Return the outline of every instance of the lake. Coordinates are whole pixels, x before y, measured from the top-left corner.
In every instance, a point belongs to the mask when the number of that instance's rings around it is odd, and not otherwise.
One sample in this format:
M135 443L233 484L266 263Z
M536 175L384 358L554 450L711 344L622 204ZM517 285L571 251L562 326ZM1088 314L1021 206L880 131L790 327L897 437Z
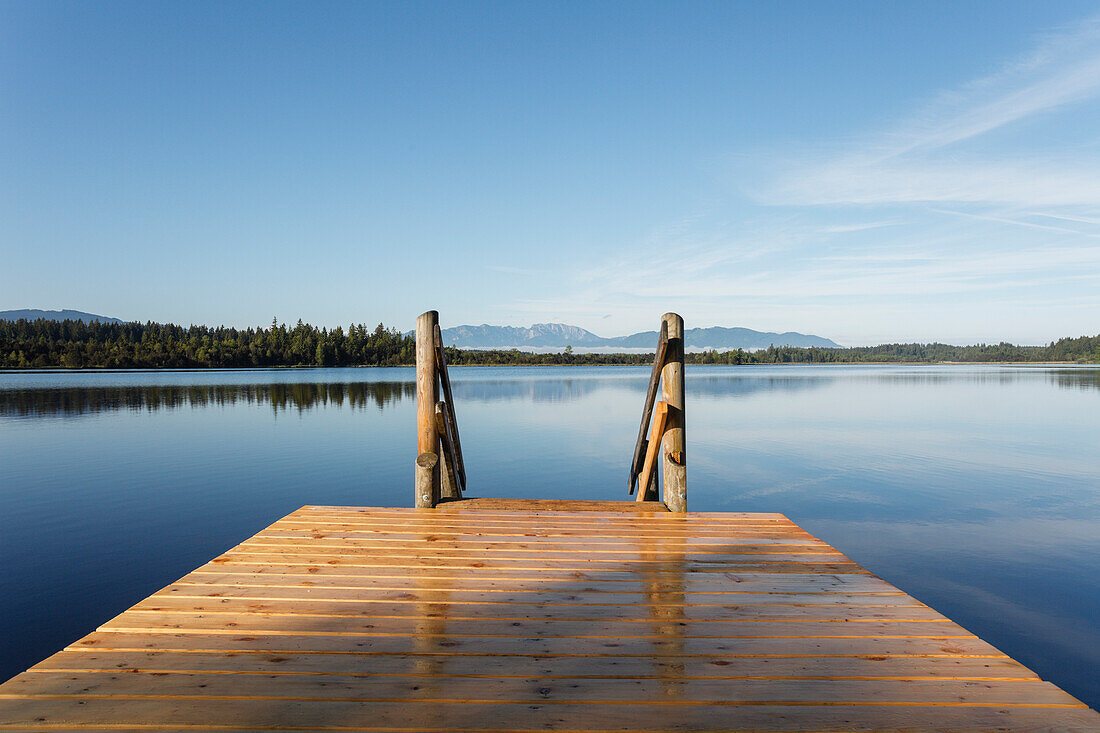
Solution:
M689 510L782 512L865 567L937 609L1094 707L1100 707L1100 368L1055 366L687 367ZM412 368L239 371L0 373L0 681L19 672L303 504L411 506L415 434L415 388ZM451 368L471 496L626 499L626 477L649 373L649 367Z

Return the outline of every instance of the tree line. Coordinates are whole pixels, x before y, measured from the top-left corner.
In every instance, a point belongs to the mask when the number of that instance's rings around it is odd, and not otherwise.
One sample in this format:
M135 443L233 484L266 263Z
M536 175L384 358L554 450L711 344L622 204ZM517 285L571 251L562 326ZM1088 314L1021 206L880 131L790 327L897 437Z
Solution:
M228 368L328 366L411 366L415 360L414 338L379 324L372 329L361 323L332 329L320 328L299 321L292 327L272 321L271 326L245 329L152 323L113 323L22 319L17 321L0 320L0 369L61 368ZM775 346L756 351L735 350L688 353L685 358L689 364L749 365L754 364L929 363L956 362L973 363L1062 361L1100 363L1100 335L1092 337L1064 338L1044 346L1020 346L1007 343L958 346L936 343L887 344L870 347L835 348ZM651 364L654 354L576 354L569 347L563 353L532 353L515 350L462 350L450 346L445 350L448 363L459 365L574 365Z
M372 329L362 324L329 330L298 322L293 328L273 321L269 328L237 328L147 323L108 323L73 320L0 321L0 368L221 368L299 366L350 366L355 365L398 366L412 363L416 357L413 340L380 324Z

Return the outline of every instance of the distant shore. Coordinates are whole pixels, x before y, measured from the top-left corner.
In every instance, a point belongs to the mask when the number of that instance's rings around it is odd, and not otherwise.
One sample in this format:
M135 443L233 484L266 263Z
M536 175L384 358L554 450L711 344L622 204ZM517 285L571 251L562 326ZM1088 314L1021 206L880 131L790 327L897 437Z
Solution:
M361 323L329 330L300 322L291 327L273 322L269 327L244 329L150 323L107 323L72 320L0 320L0 370L75 369L200 369L389 366L410 366L415 360L415 339L380 323L373 328ZM687 352L685 362L692 365L875 364L1003 364L1100 363L1100 335L1062 338L1045 346L1023 346L1006 343L961 346L939 343L896 343L862 347L770 346L764 349ZM447 364L458 366L588 366L652 364L654 353L576 353L568 346L556 353L539 353L516 350L444 349Z
M294 371L340 369L413 369L415 364L320 366L314 365L219 367L58 367L0 368L0 374L102 373L221 372ZM743 367L840 367L863 366L868 367L891 366L970 366L1061 367L1100 367L1100 362L1054 361L1004 361L970 362L947 361L939 362L907 361L854 362L803 363L705 364L688 363L689 367L707 366L736 368ZM514 363L465 363L450 365L453 369L475 368L597 367L601 368L649 366L642 364Z

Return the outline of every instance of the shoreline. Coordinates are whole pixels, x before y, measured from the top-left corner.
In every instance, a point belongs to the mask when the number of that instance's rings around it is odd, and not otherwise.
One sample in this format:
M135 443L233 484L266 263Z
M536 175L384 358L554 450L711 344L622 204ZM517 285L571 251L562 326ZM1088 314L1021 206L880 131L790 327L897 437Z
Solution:
M344 369L402 369L415 368L414 364L394 365L356 365L334 366L295 365L236 367L139 367L129 368L107 367L91 367L69 368L65 367L7 368L0 369L0 374L100 373L169 373L295 371ZM885 366L983 366L1050 367L1054 366L1091 367L1100 368L1100 362L1056 361L899 361L853 361L849 362L803 362L728 364L699 364L688 362L685 367L713 367L731 369L758 367L841 367L864 366L868 367ZM544 364L514 363L449 364L450 369L477 368L524 368L567 367L612 368L618 367L639 368L650 368L649 364L553 363Z

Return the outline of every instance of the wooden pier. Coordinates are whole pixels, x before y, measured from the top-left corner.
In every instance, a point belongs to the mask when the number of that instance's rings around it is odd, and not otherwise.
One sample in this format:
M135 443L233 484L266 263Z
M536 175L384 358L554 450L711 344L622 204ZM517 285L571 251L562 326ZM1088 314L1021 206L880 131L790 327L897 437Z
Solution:
M1100 731L1099 714L922 603L880 579L778 514L672 513L656 502L552 503L476 500L440 504L435 510L304 506L0 687L0 730L37 730L626 731L1039 731Z
M682 317L664 314L628 481L636 502L464 499L468 479L437 312L428 311L417 322L417 453L414 466L414 509L304 506L0 687L0 730L461 731L466 733L532 731L1100 731L1100 715L927 606L866 571L780 514L688 513Z

